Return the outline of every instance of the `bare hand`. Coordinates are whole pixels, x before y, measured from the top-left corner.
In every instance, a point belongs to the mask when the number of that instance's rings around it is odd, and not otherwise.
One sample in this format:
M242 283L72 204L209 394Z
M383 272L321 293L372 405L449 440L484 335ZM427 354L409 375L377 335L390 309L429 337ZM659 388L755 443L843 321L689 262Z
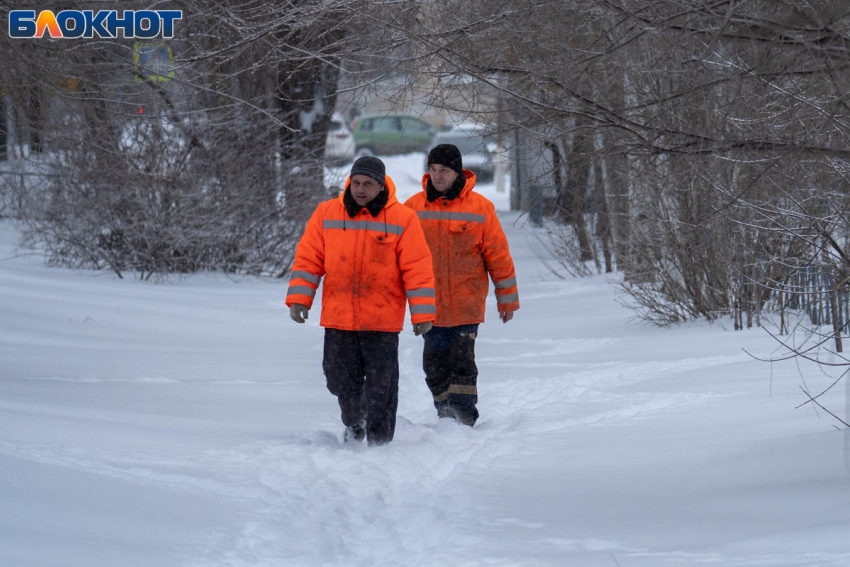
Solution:
M514 312L510 311L512 312L500 312L499 316L502 322L505 323L513 319Z

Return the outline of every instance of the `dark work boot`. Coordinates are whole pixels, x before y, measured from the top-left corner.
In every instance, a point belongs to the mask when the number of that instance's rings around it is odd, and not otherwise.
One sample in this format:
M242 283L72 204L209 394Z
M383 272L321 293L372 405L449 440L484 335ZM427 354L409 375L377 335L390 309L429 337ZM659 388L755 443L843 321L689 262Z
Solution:
M453 418L454 415L449 406L447 400L442 402L435 402L434 404L437 410L438 418Z
M346 427L343 439L345 443L357 443L362 441L366 435L366 421L365 419L353 425Z
M473 427L479 416L479 413L475 405L467 404L460 405L452 405L451 407L452 413L456 420L461 423L470 427Z

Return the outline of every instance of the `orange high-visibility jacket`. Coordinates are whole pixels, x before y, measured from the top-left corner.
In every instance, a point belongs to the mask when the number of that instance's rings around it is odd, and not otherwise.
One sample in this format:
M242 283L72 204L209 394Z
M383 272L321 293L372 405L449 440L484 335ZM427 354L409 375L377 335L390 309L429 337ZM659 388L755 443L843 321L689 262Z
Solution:
M436 286L437 326L454 326L484 322L485 304L489 286L488 274L493 280L499 313L519 310L518 290L514 266L509 250L507 239L496 215L494 206L488 199L473 191L476 178L474 172L463 169L466 182L459 196L451 201L441 197L430 203L424 190L430 177L427 173L422 180L423 191L409 198L404 204L416 211L432 254Z
M388 175L385 186L389 192L387 203L375 218L363 207L354 219L349 217L342 199L351 181L346 180L345 189L339 197L320 204L310 218L296 251L286 302L287 307L297 303L311 308L318 285L324 275L320 326L343 330L400 332L403 328L406 300L410 303L411 323L434 321L436 312L434 282L431 255L419 221L415 213L397 201L393 181Z

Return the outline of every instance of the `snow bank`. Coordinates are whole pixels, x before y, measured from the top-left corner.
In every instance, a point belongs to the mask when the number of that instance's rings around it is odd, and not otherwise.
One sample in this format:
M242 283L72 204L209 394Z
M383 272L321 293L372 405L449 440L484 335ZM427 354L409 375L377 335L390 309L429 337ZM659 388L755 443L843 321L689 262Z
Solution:
M43 267L37 257L12 257L10 226L0 232L0 539L0 565L86 567L133 565L208 567L287 566L595 566L652 567L696 565L753 566L850 566L850 497L842 462L843 435L828 416L809 407L794 409L802 400L795 366L756 362L740 349L768 356L776 345L763 331L733 332L702 324L662 330L629 323L631 314L618 305L603 277L559 281L530 253L536 233L513 214L502 216L517 264L522 308L510 324L499 324L491 303L477 343L481 419L473 430L436 417L420 368L422 341L406 327L400 342L401 374L399 419L395 442L385 447L345 446L335 400L326 390L321 372L322 332L315 309L306 325L293 324L283 303L286 281L198 275L177 283L153 284ZM398 181L401 199L416 187L415 155L387 159L388 172ZM819 400L842 412L843 394L838 388ZM813 392L831 381L815 372L805 376Z

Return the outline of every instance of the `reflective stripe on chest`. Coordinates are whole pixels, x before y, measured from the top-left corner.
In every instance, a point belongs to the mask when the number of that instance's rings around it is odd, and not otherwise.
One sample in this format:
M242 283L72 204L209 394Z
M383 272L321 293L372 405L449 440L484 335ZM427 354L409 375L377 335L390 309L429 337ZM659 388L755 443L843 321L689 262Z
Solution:
M485 220L485 216L480 214L460 212L442 211L417 211L417 214L420 219L441 220L453 220L469 222L474 222L483 224Z
M400 235L405 231L403 226L381 222L371 221L339 220L323 220L323 229L365 230Z

